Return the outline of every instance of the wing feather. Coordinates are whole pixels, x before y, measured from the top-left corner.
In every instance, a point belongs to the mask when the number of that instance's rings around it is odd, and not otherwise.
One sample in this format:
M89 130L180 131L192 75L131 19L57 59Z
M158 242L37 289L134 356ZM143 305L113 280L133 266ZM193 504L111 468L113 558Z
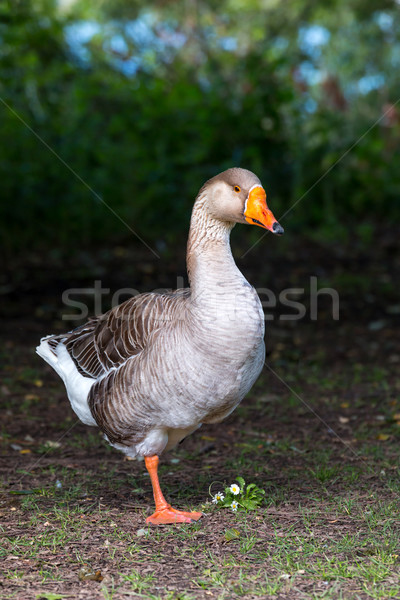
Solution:
M180 314L184 302L190 297L190 289L186 289L173 292L141 294L128 300L115 308L68 333L49 338L48 342L53 351L61 341L65 345L79 372L84 375L97 379L122 365L129 359L137 355L145 349L151 336L162 328L165 323L169 322Z

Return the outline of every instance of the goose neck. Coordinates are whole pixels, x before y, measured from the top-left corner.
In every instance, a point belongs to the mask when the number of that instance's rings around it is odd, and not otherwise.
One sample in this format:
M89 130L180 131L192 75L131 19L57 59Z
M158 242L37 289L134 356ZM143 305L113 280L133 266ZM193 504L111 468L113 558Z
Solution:
M216 288L236 286L238 279L244 279L237 267L232 256L230 245L230 233L235 223L220 220L209 215L200 199L196 203L193 209L189 234L187 253L187 262L189 279L192 292L197 292Z

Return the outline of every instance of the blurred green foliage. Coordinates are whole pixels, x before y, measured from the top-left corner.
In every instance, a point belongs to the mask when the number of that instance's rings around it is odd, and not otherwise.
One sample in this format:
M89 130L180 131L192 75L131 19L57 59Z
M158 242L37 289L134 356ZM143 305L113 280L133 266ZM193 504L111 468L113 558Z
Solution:
M367 0L314 3L302 0L280 3L275 0L246 0L157 2L21 0L0 1L0 238L6 254L60 247L63 251L126 236L126 226L108 210L106 204L147 241L165 240L172 243L187 228L192 200L205 179L234 164L254 170L263 180L274 211L278 217L305 196L284 219L290 227L316 230L335 238L357 226L367 240L375 221L399 218L400 175L399 162L400 107L397 74L400 64L400 2Z

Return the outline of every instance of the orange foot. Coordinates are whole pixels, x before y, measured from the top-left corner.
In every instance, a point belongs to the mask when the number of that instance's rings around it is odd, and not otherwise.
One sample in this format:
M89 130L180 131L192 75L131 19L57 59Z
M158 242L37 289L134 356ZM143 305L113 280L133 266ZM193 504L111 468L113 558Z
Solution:
M203 513L197 512L186 512L175 509L168 505L167 507L157 510L150 516L146 519L146 523L157 524L185 523L190 523L199 520L203 515Z

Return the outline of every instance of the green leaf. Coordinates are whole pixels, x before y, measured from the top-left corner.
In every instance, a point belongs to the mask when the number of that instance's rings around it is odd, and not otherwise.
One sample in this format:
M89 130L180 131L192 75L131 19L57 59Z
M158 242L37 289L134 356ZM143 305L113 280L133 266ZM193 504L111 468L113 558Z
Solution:
M244 491L245 487L245 480L241 477L240 476L236 478L236 482L237 480L239 484L242 492Z
M223 502L222 505L226 507L230 507L231 504L233 500L232 494L226 495Z
M237 529L233 528L231 529L227 529L225 532L224 536L226 541L229 542L240 537L240 531Z
M34 488L36 489L22 490L10 490L9 493L13 495L25 495L38 494L42 494L42 489L40 488Z

